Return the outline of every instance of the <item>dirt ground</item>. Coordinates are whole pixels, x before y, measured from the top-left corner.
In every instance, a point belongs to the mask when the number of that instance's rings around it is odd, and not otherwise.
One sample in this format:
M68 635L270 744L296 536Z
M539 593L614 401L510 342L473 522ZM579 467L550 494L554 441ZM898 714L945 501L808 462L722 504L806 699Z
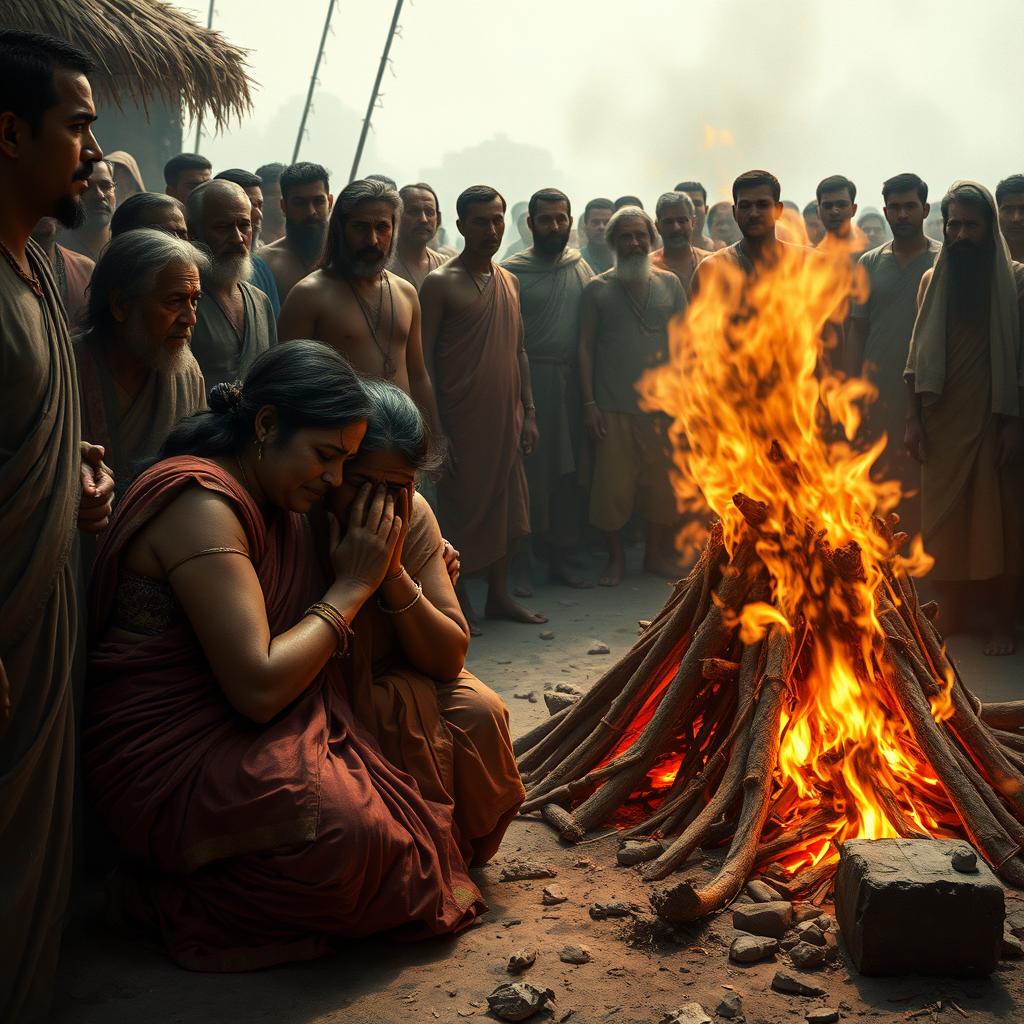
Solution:
M508 956L522 949L535 949L539 956L521 979L555 992L555 1002L532 1020L578 1024L658 1024L665 1015L695 1000L712 1016L726 993L739 993L747 1024L803 1021L810 1009L827 1006L839 1008L843 1020L927 1020L1014 1021L1024 1018L1024 962L1004 962L988 981L963 981L915 977L877 981L858 977L842 959L807 976L828 994L813 999L771 991L774 971L788 967L784 957L746 967L728 962L732 915L728 911L677 942L637 941L633 919L592 920L589 905L619 901L647 910L646 890L635 869L616 866L613 837L580 847L564 847L541 821L515 820L495 860L475 874L490 908L478 925L456 939L409 945L380 940L358 942L318 962L241 975L195 974L177 969L158 951L127 940L105 925L101 894L96 888L79 895L66 939L51 1020L60 1024L214 1024L239 1021L284 1024L427 1024L491 1018L485 997L502 982L515 980L505 969ZM584 689L635 640L637 619L652 617L668 594L666 582L634 573L617 590L578 591L541 585L531 604L551 617L547 627L491 623L471 647L469 667L507 699L515 736L546 718L543 689L565 681ZM1015 699L1023 688L1024 652L1007 659L984 659L978 639L961 636L952 643L966 682L986 700ZM516 857L541 863L558 872L552 881L499 882L500 869ZM588 946L593 961L576 967L559 961L559 952L568 944ZM558 884L568 900L552 907L542 902L543 888ZM1007 892L1007 912L1024 916L1024 895ZM594 639L609 645L608 655L586 654ZM515 695L535 693L537 702Z

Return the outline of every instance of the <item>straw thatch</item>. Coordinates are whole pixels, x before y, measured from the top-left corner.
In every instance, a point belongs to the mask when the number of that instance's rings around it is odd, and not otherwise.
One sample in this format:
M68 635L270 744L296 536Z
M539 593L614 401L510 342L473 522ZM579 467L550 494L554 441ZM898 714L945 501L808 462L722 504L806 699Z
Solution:
M119 104L127 96L145 109L148 100L159 95L175 107L179 102L192 119L202 114L222 129L232 117L240 118L251 109L251 83L245 62L246 52L226 41L220 33L206 29L181 10L156 0L0 0L0 23L4 28L34 31L61 38L87 51L95 60L99 69L91 79L97 92Z

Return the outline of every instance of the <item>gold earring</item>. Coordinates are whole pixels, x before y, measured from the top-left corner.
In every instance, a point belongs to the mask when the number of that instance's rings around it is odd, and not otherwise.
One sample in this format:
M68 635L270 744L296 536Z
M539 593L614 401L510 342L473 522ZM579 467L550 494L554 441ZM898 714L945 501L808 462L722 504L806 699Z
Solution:
M259 439L256 443L257 451L257 460L261 462L263 457L264 441L263 439Z

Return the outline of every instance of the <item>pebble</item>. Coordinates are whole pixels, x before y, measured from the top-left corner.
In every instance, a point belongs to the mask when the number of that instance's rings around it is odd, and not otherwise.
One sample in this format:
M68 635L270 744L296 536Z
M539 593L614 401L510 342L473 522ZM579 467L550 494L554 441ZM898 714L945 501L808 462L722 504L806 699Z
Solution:
M544 692L544 699L548 712L553 715L577 702L580 697L573 695L552 690Z
M779 950L779 944L776 939L768 937L744 934L736 937L731 944L729 956L732 961L739 963L755 963L773 956Z
M755 902L760 903L777 902L780 898L779 893L761 880L755 879L747 883L746 888L747 893Z
M535 949L522 949L512 954L509 958L506 969L509 973L516 974L520 973L533 965L537 958L538 954Z
M794 919L797 924L816 919L821 917L824 913L820 909L809 904L798 904L794 906Z
M559 693L576 696L582 696L582 691L573 684L561 682L555 686L555 691Z
M812 969L821 965L826 960L827 950L822 946L814 945L805 941L801 941L788 952L794 966L801 969Z
M543 640L548 641L555 639L556 633L552 630L545 630L538 634L539 638Z
M779 941L780 948L787 953L803 940L795 931L790 930Z
M781 938L790 927L792 922L792 904L786 901L775 901L742 906L733 910L733 925L737 930L759 935Z
M739 1017L742 1012L742 998L737 992L728 992L722 998L716 1008L715 1013L717 1016L728 1019L733 1019Z
M658 840L650 839L648 840L626 840L621 846L616 855L617 862L623 866L632 866L655 859L664 852L664 845Z
M978 873L977 853L971 848L965 846L955 849L951 855L951 862L954 869L961 873Z
M486 999L492 1013L501 1020L512 1021L523 1021L533 1016L549 1002L555 1000L555 993L550 989L541 990L526 982L500 984Z
M779 992L811 997L825 995L824 990L814 985L807 984L790 973L781 970L776 972L771 983L771 988Z
M528 861L509 861L502 870L499 876L499 881L504 882L553 878L557 876L557 870L547 866Z
M570 944L562 948L559 957L560 961L569 964L580 965L592 962L593 958L588 947Z
M806 921L796 925L795 931L802 941L818 946L824 946L826 942L825 934L815 921Z
M840 1020L840 1013L838 1009L830 1007L823 1007L808 1011L805 1017L807 1024L833 1024Z
M610 653L610 649L608 645L602 641L593 641L588 649L587 654L590 655L606 655Z
M712 1024L711 1019L701 1004L696 1002L692 1002L683 1005L677 1010L664 1016L659 1024Z
M560 904L567 901L568 897L561 887L556 885L551 885L543 889L542 904L549 906Z
M595 903L590 906L589 911L590 917L595 920L603 920L609 918L619 918L628 916L630 912L629 906L623 903L616 902L607 904Z
M1007 929L1004 931L1001 948L1000 959L1005 960L1018 960L1024 958L1024 944Z

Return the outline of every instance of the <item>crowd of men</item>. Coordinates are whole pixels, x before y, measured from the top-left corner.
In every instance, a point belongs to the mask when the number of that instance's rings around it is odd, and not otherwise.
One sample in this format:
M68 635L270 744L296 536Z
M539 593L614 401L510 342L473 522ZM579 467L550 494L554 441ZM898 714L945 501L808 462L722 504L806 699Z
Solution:
M681 522L670 483L672 457L661 418L640 408L636 381L667 358L669 324L685 311L713 261L731 260L750 276L768 272L791 250L842 245L863 267L871 288L844 322L840 358L845 373L865 373L878 387L863 441L889 435L878 472L901 479L909 496L902 513L923 534L946 602L945 630L979 584L989 603L989 654L1013 651L1013 609L1021 567L1021 311L1024 262L1024 175L1012 175L991 193L977 182L956 182L941 199L937 237L926 183L914 173L895 174L881 186L882 211L858 211L856 186L845 176L826 177L807 206L782 202L780 182L765 170L740 174L728 201L711 204L701 183L685 180L656 199L651 216L637 196L589 199L576 225L569 196L545 187L509 211L498 188L474 184L456 198L459 252L444 243L439 197L431 186L369 175L333 193L328 170L312 161L218 171L201 154L180 154L167 162L161 190L149 190L129 153L104 154L95 134L89 59L65 43L19 33L0 33L0 379L5 390L0 430L0 608L0 900L17 923L0 929L0 1016L9 1020L39 1001L52 973L70 873L74 756L73 675L81 609L78 533L100 534L140 462L154 455L172 425L204 407L211 387L242 378L257 355L291 339L314 338L337 348L361 374L392 381L414 398L445 458L442 472L424 485L447 538L461 551L463 572L487 580L486 614L531 624L545 619L516 600L529 595L532 565L546 562L552 579L572 587L593 586L584 552L598 538L608 556L596 582L615 587L626 573L626 540L642 532L647 570L674 577L680 569L673 541ZM519 237L502 250L509 214Z

